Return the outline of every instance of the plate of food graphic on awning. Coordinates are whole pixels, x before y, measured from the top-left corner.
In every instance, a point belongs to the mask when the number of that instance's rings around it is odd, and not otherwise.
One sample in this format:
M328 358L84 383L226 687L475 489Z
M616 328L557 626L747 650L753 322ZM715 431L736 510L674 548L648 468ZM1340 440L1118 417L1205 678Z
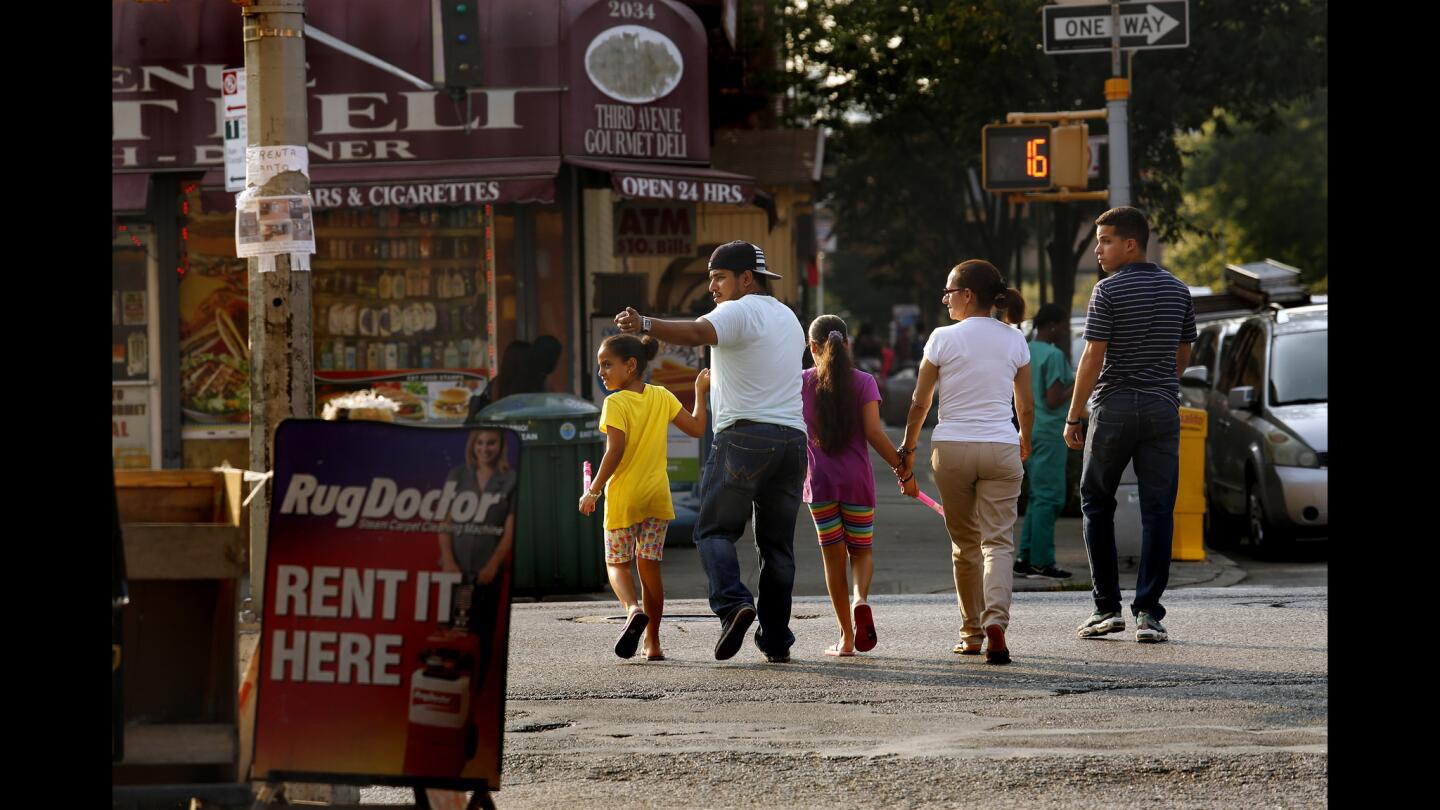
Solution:
M636 25L622 25L610 28L597 34L587 48L584 61L587 74L594 85L609 97L625 103L644 104L663 98L679 86L684 73L684 60L679 47L669 38L656 30Z

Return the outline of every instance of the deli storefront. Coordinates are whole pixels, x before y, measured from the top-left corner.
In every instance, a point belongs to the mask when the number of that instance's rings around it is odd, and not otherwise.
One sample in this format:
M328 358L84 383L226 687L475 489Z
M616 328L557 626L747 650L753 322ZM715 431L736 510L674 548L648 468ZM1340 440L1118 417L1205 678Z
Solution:
M317 406L348 389L380 388L402 403L401 419L430 424L458 423L497 373L511 381L504 390L545 390L594 395L593 351L603 310L624 302L652 311L689 312L703 296L704 259L715 244L738 237L764 243L771 221L752 179L710 168L705 32L692 12L677 2L643 3L646 14L621 18L610 2L509 2L476 4L485 47L485 88L460 98L425 89L314 40L307 41L310 179L315 212L313 343ZM112 279L114 334L113 456L117 467L207 467L248 458L249 377L247 268L235 254L235 194L225 189L223 70L244 66L238 7L193 0L166 4L114 3L112 70ZM416 76L429 77L432 34L428 12L376 0L311 0L306 22ZM794 271L778 295L795 300Z

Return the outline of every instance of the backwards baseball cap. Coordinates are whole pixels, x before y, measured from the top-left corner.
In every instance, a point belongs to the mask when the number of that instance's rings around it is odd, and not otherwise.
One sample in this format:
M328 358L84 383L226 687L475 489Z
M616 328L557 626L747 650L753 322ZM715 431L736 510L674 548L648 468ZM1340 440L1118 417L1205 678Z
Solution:
M742 240L736 240L720 246L714 250L709 260L708 270L728 270L738 273L748 270L759 276L778 279L783 277L766 269L765 255L760 247Z

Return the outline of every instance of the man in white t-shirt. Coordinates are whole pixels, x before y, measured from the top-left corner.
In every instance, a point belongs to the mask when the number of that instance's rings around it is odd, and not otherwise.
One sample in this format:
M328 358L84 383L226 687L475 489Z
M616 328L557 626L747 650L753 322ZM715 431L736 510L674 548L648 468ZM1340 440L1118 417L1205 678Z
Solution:
M802 361L807 339L796 315L769 293L769 280L781 278L766 268L764 253L758 246L739 240L717 247L709 261L709 289L717 308L694 321L659 320L639 315L632 307L617 315L614 322L624 333L643 332L675 345L712 345L711 406L715 437L702 473L700 510L695 531L695 541L709 580L710 606L723 623L714 654L719 661L731 658L743 643L745 632L759 614L755 643L771 663L787 663L794 636L789 627L794 574L793 534L807 467L806 432L801 399ZM760 562L759 599L755 599L742 581L735 546L753 511Z

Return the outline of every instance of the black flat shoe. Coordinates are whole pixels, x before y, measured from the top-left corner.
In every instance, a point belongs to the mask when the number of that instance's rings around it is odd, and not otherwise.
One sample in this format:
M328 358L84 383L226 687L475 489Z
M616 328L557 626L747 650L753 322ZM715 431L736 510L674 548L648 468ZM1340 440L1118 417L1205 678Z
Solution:
M714 657L718 660L726 660L733 657L742 645L746 632L756 617L756 612L754 608L748 605L743 605L734 611L724 626L714 649Z
M644 631L648 625L649 620L648 615L641 611L636 611L627 621L621 634L615 642L614 651L617 656L623 659L628 659L634 656L638 648Z

